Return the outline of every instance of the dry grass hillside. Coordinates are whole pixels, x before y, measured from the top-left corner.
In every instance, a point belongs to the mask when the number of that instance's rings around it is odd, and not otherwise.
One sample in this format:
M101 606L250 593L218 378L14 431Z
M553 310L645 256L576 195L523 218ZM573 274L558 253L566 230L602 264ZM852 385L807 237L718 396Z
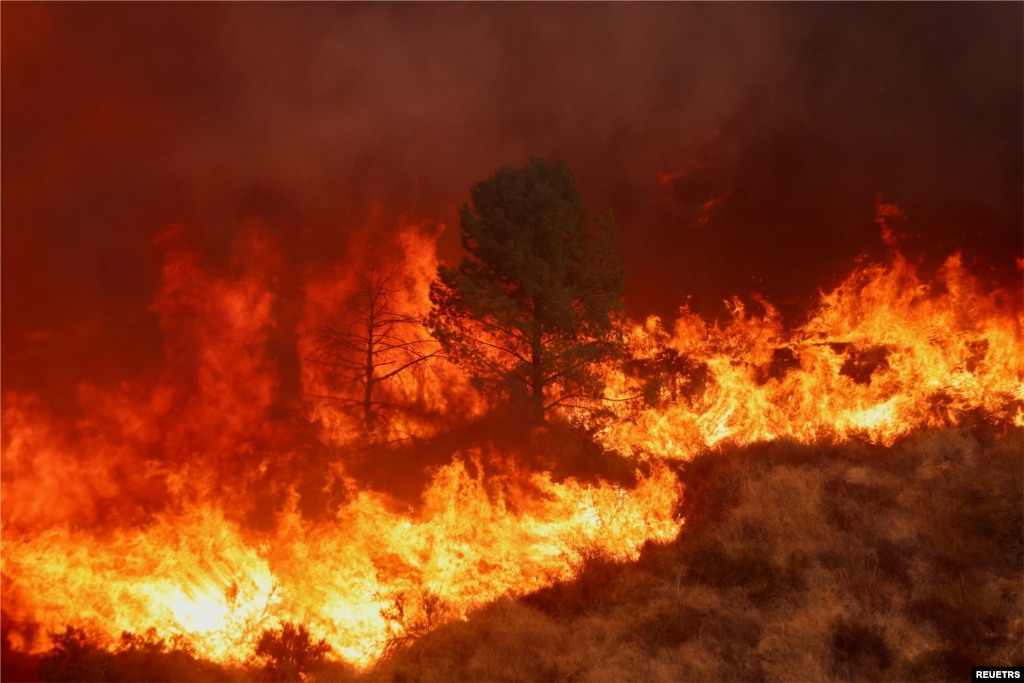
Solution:
M444 626L397 653L369 674L372 679L398 681L698 681L969 680L971 665L1024 665L1024 502L1022 442L1020 430L1002 438L945 431L927 432L889 449L859 445L816 447L780 442L699 457L681 469L687 490L682 512L688 520L678 541L666 546L645 548L639 563L617 564L593 555L578 579L522 598L495 603L465 621Z

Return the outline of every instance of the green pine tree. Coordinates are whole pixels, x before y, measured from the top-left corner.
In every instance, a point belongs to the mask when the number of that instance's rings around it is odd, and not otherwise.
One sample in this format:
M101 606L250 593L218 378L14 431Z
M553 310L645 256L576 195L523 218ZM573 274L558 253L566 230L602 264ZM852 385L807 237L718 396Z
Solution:
M618 322L621 315L624 271L615 240L616 226L610 213L593 219L584 212L573 174L564 162L553 163L536 157L524 169L503 168L471 189L471 204L461 208L462 244L468 253L457 269L441 267L431 291L433 309L429 321L432 332L456 361L467 365L481 381L508 380L524 389L529 398L533 418L541 423L554 407L576 405L600 397L603 386L596 366L619 352Z

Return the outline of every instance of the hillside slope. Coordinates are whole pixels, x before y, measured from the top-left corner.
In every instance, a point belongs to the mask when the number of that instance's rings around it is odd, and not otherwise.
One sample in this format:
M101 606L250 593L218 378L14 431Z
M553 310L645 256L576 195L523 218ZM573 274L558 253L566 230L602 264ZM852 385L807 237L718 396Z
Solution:
M672 544L645 546L638 562L617 563L593 549L581 548L582 564L577 578L515 600L505 599L417 638L402 641L373 669L359 673L346 664L327 662L304 630L265 634L266 648L244 667L226 667L199 659L186 647L148 635L125 635L119 647L107 652L71 628L48 656L28 656L12 651L4 633L2 680L210 681L277 680L402 681L714 681L967 680L972 665L1024 665L1024 430L999 437L983 432L929 431L888 448L853 443L840 446L807 446L790 442L765 443L703 455L678 468L687 491L679 513L687 518L681 534Z
M368 674L372 679L401 681L596 680L967 680L972 665L1024 665L1024 497L1021 431L999 438L946 431L929 431L889 449L853 444L820 448L780 442L699 457L681 468L687 489L682 511L687 521L677 542L645 549L639 562L619 565L594 554L577 579L522 598L495 603L463 622L447 624L396 653Z

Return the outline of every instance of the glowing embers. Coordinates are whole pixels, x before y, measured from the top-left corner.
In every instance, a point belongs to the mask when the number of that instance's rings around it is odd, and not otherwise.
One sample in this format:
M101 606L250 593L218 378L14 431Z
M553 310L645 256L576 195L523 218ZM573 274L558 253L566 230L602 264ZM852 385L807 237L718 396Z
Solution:
M40 533L5 533L3 562L5 608L16 622L41 625L40 633L62 630L66 623L88 629L113 644L124 630L142 632L152 627L163 637L181 636L206 658L238 662L249 656L262 630L290 622L304 624L317 639L325 638L335 655L365 666L391 642L420 634L502 595L522 593L570 576L582 555L597 550L619 559L635 558L644 541L673 539L683 522L671 518L681 490L670 470L657 466L631 490L605 484L553 483L549 475L508 470L505 475L484 479L481 468L458 459L436 471L418 512L395 512L386 497L367 490L352 490L350 500L340 508L334 522L312 524L293 509L283 513L271 533L247 533L216 509L204 505L161 516L143 528L119 530L102 535L56 527ZM44 636L28 646L39 651L49 646Z

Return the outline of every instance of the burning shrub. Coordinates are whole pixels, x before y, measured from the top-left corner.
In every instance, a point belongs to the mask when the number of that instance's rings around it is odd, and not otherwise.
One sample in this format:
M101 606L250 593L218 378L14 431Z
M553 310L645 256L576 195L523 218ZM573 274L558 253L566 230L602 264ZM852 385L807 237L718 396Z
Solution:
M379 593L374 597L385 604L380 610L380 615L386 622L387 638L380 659L386 660L392 657L397 651L410 645L418 639L452 618L453 612L452 606L441 596L420 586L417 591L399 590L387 594Z
M621 563L617 562L610 554L591 544L582 544L573 551L574 573L572 579L558 582L551 586L535 592L523 598L525 603L549 615L579 615L602 609L614 600L609 587L621 568Z
M63 634L52 634L53 649L42 661L36 673L42 681L100 681L109 680L109 674L113 664L113 654L102 649L92 642L83 630L68 626Z
M381 663L370 677L375 680L412 681L521 681L572 680L559 666L558 657L562 642L560 629L547 616L518 602L502 599L474 613L469 621L453 621L430 633Z
M308 674L311 669L323 664L331 649L324 639L314 642L305 626L285 622L280 629L265 629L257 642L251 665L258 668L260 680L276 682L308 680Z

